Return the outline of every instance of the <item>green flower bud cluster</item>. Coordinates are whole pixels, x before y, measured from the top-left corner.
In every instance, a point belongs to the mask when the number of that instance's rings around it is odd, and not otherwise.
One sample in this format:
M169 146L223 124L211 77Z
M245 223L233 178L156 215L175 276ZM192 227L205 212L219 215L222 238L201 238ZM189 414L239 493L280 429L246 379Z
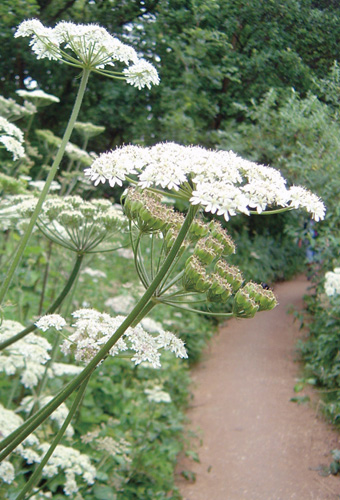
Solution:
M270 310L274 308L277 304L277 301L274 294L271 290L265 290L259 285L253 282L248 282L236 293L233 306L233 312L235 316L246 318L253 317L257 311Z
M273 309L277 304L276 298L273 292L269 289L265 289L260 285L256 283L250 281L243 287L255 301L259 308L258 310L260 311Z
M206 224L200 221L194 229L195 238L199 238L194 248L193 254L186 260L182 283L184 290L190 292L205 293L208 302L225 304L234 295L233 314L238 317L250 318L254 316L257 311L272 309L277 303L275 296L271 290L266 290L256 283L248 282L242 287L244 280L242 274L238 268L227 263L224 257L235 252L235 245L231 238L218 222Z
M222 277L217 273L213 273L210 277L211 281L211 285L207 292L207 298L209 302L226 303L232 294L233 290L231 286L226 279Z
M199 218L195 218L190 227L189 232L189 236L191 240L191 241L195 242L199 240L201 238L206 236L209 232L209 224L207 224Z
M210 278L201 262L199 258L193 255L188 258L185 264L185 272L183 278L182 283L184 290L189 291L193 291L201 293L206 292L210 287L212 283Z
M233 312L234 316L244 318L251 318L255 315L259 308L254 299L243 289L238 290L234 298L233 308Z
M194 249L194 254L200 259L203 264L208 265L212 263L215 259L221 256L224 248L222 244L220 244L218 240L211 236L206 237L206 238L199 240Z
M221 245L223 245L223 250L222 255L227 256L235 253L236 249L235 244L232 239L224 228L216 221L212 221L210 224L210 234L217 240L218 240Z
M134 188L129 188L123 197L124 203L124 214L136 225L140 232L148 234L158 232L162 233L166 241L167 248L171 247L182 225L184 220L183 216L161 202L161 196L157 194L147 190L142 191Z
M194 291L200 293L207 292L207 300L210 302L226 303L230 297L242 284L243 278L238 268L228 265L222 257L235 252L235 245L231 238L218 222L214 222L206 223L199 219L195 219L192 224L191 233L191 240L196 242L192 256L188 258L185 265L184 274L182 281L183 288L187 291Z
M244 280L241 271L235 266L230 265L224 260L220 259L215 266L215 272L223 278L229 283L232 288L233 292L236 292L241 286Z
M105 131L105 127L92 124L91 122L76 122L74 127L77 132L82 135L85 139L89 139L98 135L104 132Z

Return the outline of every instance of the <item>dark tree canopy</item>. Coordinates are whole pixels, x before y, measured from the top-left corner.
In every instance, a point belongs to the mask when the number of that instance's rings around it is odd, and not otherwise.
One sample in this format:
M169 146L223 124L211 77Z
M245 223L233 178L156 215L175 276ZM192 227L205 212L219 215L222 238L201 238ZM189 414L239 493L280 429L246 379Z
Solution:
M14 29L23 19L37 17L47 25L53 25L60 20L70 20L82 23L98 23L126 42L131 44L148 60L157 66L161 77L161 85L157 88L141 91L99 77L92 77L81 117L106 126L107 133L100 147L105 148L132 141L149 144L162 140L175 140L184 144L195 143L211 146L216 143L216 133L224 129L230 119L243 120L243 116L232 103L248 104L251 99L260 100L270 88L281 90L293 88L302 96L306 95L314 80L324 76L338 57L340 25L340 5L336 1L288 0L254 0L250 1L238 0L148 0L135 1L77 0L4 0L0 8L2 48L4 56L0 63L1 74L0 91L7 96L13 96L15 89L22 88L27 75L37 80L41 88L60 97L63 104L57 108L61 119L65 121L73 101L75 72L52 61L37 61L28 48L27 40L13 38ZM45 127L55 127L47 112L41 116Z

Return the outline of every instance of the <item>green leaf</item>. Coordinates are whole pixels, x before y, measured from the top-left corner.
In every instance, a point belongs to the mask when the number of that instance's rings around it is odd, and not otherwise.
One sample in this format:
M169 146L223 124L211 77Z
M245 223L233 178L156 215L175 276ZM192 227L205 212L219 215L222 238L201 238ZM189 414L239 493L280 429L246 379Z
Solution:
M116 500L117 496L115 492L111 487L104 485L95 485L93 489L93 492L97 500Z

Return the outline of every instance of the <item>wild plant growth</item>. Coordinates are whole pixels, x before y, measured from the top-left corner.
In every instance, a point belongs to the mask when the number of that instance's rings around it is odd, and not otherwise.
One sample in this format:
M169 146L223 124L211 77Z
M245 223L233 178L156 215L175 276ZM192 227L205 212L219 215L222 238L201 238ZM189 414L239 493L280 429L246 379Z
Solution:
M158 71L148 62L139 58L135 51L98 26L61 22L54 28L47 28L35 19L21 23L15 37L29 37L31 47L38 59L46 58L57 64L65 64L78 71L79 87L71 116L62 140L47 130L36 132L49 154L41 171L32 180L19 174L30 166L23 132L9 121L11 111L32 116L42 100L57 101L42 92L20 93L31 101L17 110L12 102L7 103L8 116L1 118L1 143L13 156L14 164L0 178L0 184L4 195L0 205L0 220L3 237L2 282L0 293L3 320L0 331L0 369L13 383L7 402L0 410L2 440L0 474L4 498L50 498L56 491L75 498L118 498L121 491L128 497L131 487L122 480L123 470L129 469L134 452L129 443L129 433L137 434L134 420L124 435L117 433L116 421L97 422L96 429L85 429L81 442L89 445L89 455L71 439L82 407L92 422L98 408L107 405L106 394L115 391L115 376L111 378L106 366L115 374L115 363L128 363L146 370L163 370L154 384L144 383L141 372L125 388L139 405L141 392L150 405L143 418L147 425L139 439L146 448L145 435L158 436L153 416L160 412L170 418L165 407L172 400L164 386L171 383L166 374L169 356L186 359L188 355L184 341L163 325L150 321L149 314L167 305L181 314L193 313L222 317L252 318L257 312L273 309L277 303L273 292L252 281L245 282L241 270L227 261L236 251L235 244L220 222L221 217L226 222L239 213L264 216L303 208L317 221L324 218L325 207L318 197L301 186L287 187L287 182L277 170L241 158L231 151L217 151L165 142L149 147L130 144L94 157L69 142L74 127L83 133L85 149L89 139L103 130L77 121L88 79L92 74L124 81L140 90L159 84ZM140 284L139 292L123 305L123 298L108 297L98 310L85 300L70 313L75 284L89 276L92 280L89 296L99 287L94 280L107 280L104 271L82 268L83 262L109 252L130 252ZM60 292L49 298L44 285L37 318L19 318L12 311L13 304L5 297L19 297L24 291L25 267L35 254L30 242L38 233L45 238L48 255L44 273L46 282L53 248L61 248L59 262L73 256L73 264ZM150 491L138 492L138 476L150 473L141 453L133 463L135 498L150 498ZM118 204L110 197L100 198L101 184L110 189L125 188ZM134 403L128 400L117 418L129 420L127 410ZM109 475L104 464L111 460L118 465ZM59 169L65 154L69 162L61 175ZM209 312L209 305L220 304L222 312ZM86 398L87 387L91 387L92 403ZM29 266L33 277L40 270ZM31 119L26 128L26 137L31 128ZM31 150L31 157L40 154Z

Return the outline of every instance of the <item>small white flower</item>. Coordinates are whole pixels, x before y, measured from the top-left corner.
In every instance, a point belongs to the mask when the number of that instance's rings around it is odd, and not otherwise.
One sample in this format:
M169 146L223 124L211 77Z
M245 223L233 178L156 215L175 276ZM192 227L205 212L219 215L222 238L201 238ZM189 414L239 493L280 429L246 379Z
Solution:
M13 160L16 161L16 160L25 156L25 151L23 147L20 142L16 139L10 136L2 135L0 135L0 141L9 152L13 154Z
M163 387L158 385L153 386L155 387L149 389L145 389L144 392L147 396L148 401L152 402L161 403L161 402L165 403L169 403L171 402L171 398L170 394L164 391L163 392Z
M63 329L66 326L66 322L64 318L58 314L49 314L51 315L46 315L41 317L35 324L37 327L43 331L47 331L48 329L52 327L59 331Z
M151 84L158 85L160 81L158 74L156 70L153 65L142 59L136 63L124 70L123 72L126 78L126 82L138 88L139 90L146 86L150 89L151 88Z
M7 461L3 461L0 465L0 477L5 483L10 484L12 483L15 477L15 473L13 465L8 461L6 460Z
M326 272L325 275L325 282L324 286L325 290L325 293L330 297L337 295L340 295L340 268L334 268L333 272Z
M37 107L38 107L49 104L53 102L57 103L61 101L59 98L53 95L43 92L45 91L39 90L32 90L30 91L22 89L20 89L15 92L21 97L27 99L32 100Z

